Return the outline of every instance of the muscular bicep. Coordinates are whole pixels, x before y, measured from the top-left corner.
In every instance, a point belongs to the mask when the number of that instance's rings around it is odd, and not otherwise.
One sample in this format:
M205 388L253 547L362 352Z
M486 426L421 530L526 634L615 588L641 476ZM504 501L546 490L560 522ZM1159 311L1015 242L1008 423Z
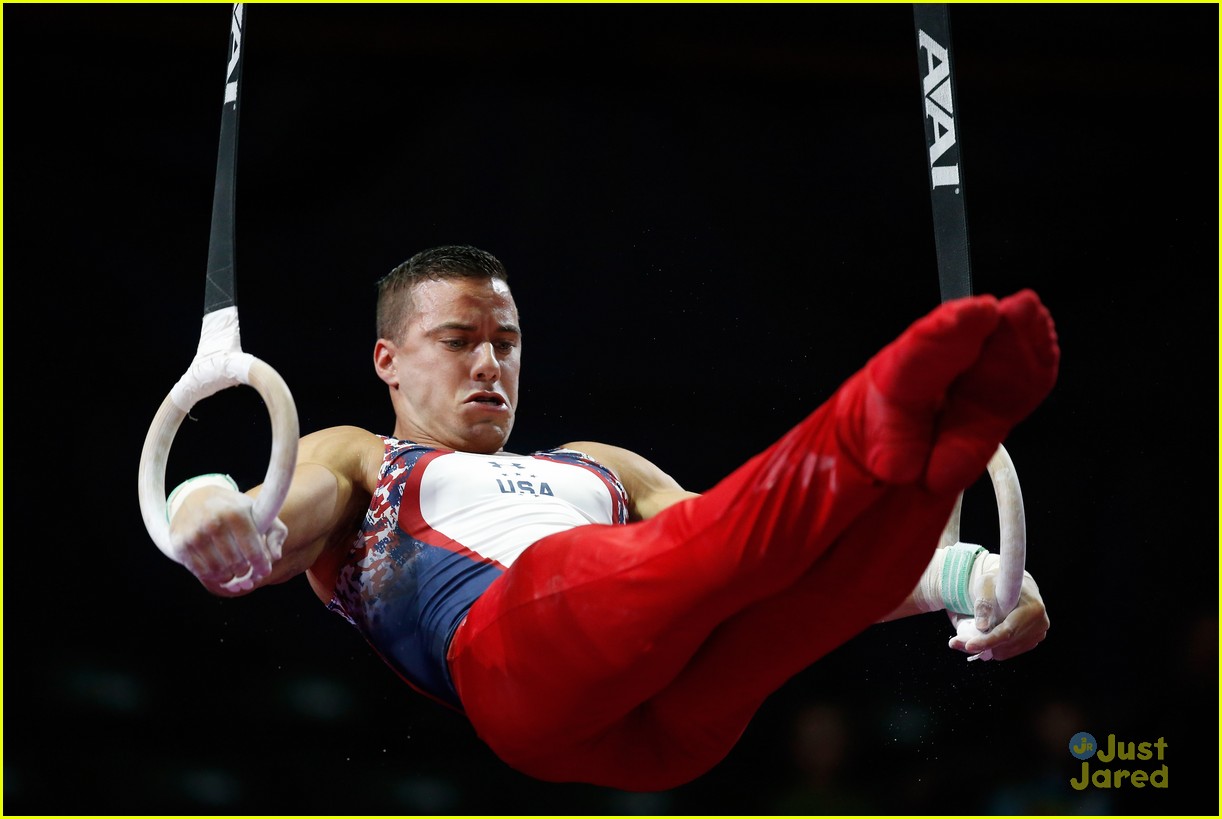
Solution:
M676 503L699 495L684 489L675 479L647 459L629 450L606 444L583 441L566 444L564 447L586 453L613 471L623 484L628 495L631 520L645 520Z

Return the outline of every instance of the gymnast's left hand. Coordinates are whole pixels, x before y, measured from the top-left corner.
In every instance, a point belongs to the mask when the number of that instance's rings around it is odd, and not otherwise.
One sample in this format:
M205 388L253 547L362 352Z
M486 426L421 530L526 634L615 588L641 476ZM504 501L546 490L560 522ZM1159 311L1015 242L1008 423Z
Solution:
M948 612L957 632L949 641L950 648L972 655L969 659L1004 660L1032 650L1045 638L1050 625L1050 621L1036 582L1029 572L1024 572L1018 601L1013 610L992 629L988 629L989 619L987 606L979 606L976 617ZM994 555L985 555L981 558L995 558L986 565L977 589L972 589L973 599L980 601L996 599L992 589L997 576L999 562Z

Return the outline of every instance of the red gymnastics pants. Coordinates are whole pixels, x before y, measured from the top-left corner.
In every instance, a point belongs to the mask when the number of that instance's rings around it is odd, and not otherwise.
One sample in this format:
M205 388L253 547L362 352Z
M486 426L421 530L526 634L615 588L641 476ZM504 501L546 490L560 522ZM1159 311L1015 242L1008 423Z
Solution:
M450 646L450 668L465 711L478 734L509 765L540 780L583 782L629 790L658 790L678 786L708 771L729 752L764 699L797 673L891 612L913 589L932 554L959 492L979 477L1004 436L1046 396L1055 379L1059 356L1052 320L1034 293L1025 291L1003 300L983 295L941 305L885 348L804 421L700 497L680 502L648 520L623 526L589 525L550 536L531 546L477 601Z

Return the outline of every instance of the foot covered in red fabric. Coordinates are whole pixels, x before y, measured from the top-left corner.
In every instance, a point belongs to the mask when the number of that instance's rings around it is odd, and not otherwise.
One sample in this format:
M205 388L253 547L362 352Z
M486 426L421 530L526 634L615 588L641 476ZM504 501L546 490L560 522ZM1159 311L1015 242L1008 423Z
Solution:
M898 339L884 348L842 387L838 399L839 435L843 445L875 479L894 484L919 483L935 493L959 492L981 475L1003 438L1047 396L1056 380L1060 350L1051 316L1033 291L1025 290L1003 299L983 295L946 302L910 326Z

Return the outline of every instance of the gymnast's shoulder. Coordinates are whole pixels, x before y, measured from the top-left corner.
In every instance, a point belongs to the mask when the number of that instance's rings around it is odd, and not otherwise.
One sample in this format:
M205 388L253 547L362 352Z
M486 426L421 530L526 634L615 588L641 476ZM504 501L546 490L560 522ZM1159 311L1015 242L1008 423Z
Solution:
M584 453L611 470L619 479L629 497L630 517L635 520L648 519L664 509L682 500L697 496L697 493L683 489L677 481L658 466L640 454L617 446L589 441L578 441L565 444L564 448Z
M348 425L342 425L322 429L309 433L300 439L297 460L298 467L307 464L316 464L371 490L381 466L385 450L385 442L381 436L359 427Z

